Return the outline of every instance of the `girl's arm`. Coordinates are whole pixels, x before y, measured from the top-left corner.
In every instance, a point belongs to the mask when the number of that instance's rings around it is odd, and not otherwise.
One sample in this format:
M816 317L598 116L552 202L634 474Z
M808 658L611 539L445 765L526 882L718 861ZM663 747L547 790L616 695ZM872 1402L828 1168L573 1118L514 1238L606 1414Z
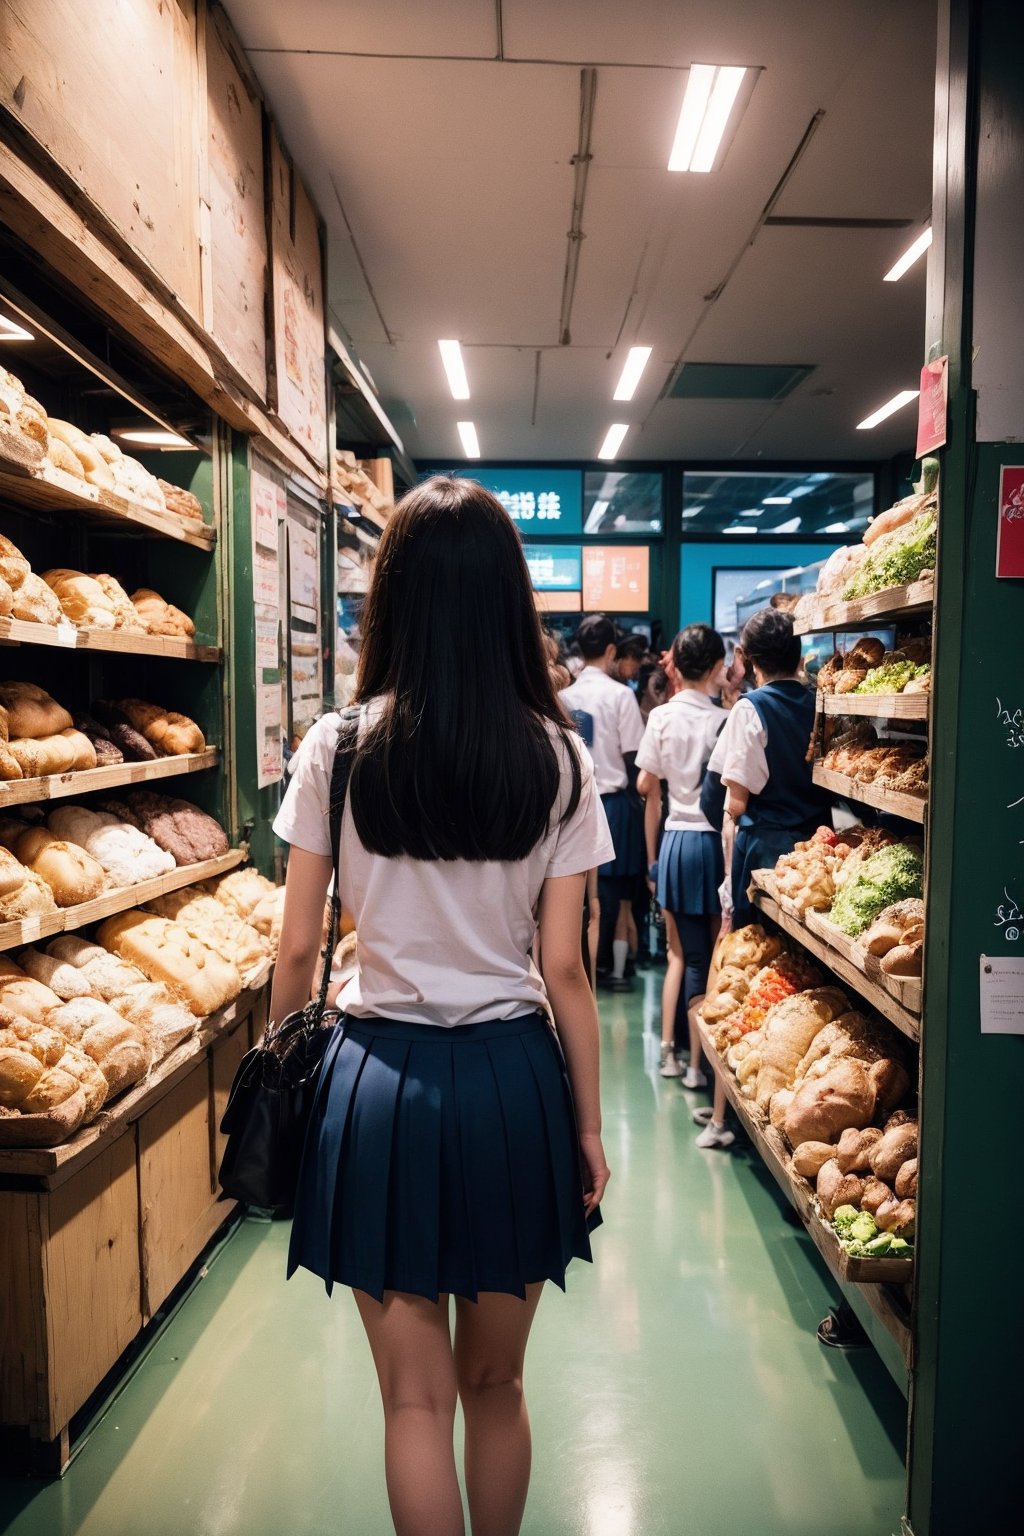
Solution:
M644 829L646 849L646 861L648 867L657 861L658 853L658 839L661 827L662 800L660 779L646 770L640 773L638 780L638 791L645 798L644 819ZM649 888L652 883L648 880Z
M726 813L733 821L737 821L746 812L750 791L744 786L725 780L727 794L725 808Z
M588 1214L599 1204L610 1176L601 1141L601 1119L598 1021L596 1005L584 968L580 942L585 874L551 877L543 883L540 900L539 919L543 975L564 1056L574 1100L581 1151L587 1174L585 1204Z
M279 951L275 968L270 1007L270 1022L279 1024L288 1014L305 1007L309 999L322 941L324 905L332 871L332 858L293 846L289 854L286 879L286 893Z

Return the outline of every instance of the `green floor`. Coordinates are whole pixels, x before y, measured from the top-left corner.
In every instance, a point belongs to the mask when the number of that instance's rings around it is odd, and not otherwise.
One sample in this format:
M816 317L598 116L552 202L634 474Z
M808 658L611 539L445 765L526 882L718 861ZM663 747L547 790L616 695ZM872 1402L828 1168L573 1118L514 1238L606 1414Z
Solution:
M530 1536L893 1536L903 1507L905 1402L871 1349L847 1356L821 1348L813 1331L835 1297L809 1240L783 1221L774 1189L752 1152L699 1152L689 1114L692 1096L658 1077L652 1024L661 974L653 974L632 997L604 1000L606 1147L614 1175L593 1266L576 1266L565 1298L553 1288L541 1305L528 1359L527 1386L534 1429L536 1467L523 1531ZM311 1276L284 1283L285 1228L249 1221L227 1243L89 1436L60 1483L0 1482L0 1529L14 1536L381 1536L390 1531L382 1474L382 1421L372 1369L351 1300L344 1292L329 1301Z

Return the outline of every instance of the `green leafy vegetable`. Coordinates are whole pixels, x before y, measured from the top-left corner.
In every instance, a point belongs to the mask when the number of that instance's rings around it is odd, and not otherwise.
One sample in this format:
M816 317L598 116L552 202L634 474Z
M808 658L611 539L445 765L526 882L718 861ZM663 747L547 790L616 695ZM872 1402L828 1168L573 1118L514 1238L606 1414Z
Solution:
M923 860L919 849L909 845L899 843L882 848L864 860L853 878L837 894L830 913L831 921L849 936L856 936L863 932L886 907L896 902L923 894Z
M850 600L913 582L927 569L933 569L936 561L937 525L934 511L928 509L909 523L878 539L843 590L843 599Z
M930 670L929 664L916 665L912 662L904 660L885 663L869 670L861 683L852 691L856 694L885 694L902 692L911 680L928 674Z

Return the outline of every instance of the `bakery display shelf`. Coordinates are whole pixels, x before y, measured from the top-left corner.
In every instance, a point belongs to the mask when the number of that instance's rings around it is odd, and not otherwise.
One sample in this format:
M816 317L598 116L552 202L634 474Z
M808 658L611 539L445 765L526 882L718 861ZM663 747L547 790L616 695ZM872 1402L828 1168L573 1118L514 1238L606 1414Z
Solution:
M23 508L41 511L81 513L98 522L124 530L132 525L144 535L166 537L211 553L217 538L213 527L192 528L170 513L154 510L109 491L92 485L46 463L36 470L27 469L5 455L0 457L0 492Z
M820 914L808 913L805 918L786 906L775 890L769 871L755 871L752 898L759 910L855 991L879 1013L911 1040L920 1041L921 980L917 978L890 977L881 971L876 958L868 955L831 924L825 924ZM875 974L869 974L866 966L869 961ZM835 939L843 940L841 947Z
M218 663L223 659L221 647L200 644L181 638L84 627L78 628L68 622L54 626L9 618L0 618L0 644L25 644L93 652L101 651Z
M823 601L808 617L794 624L795 633L801 635L833 630L852 631L864 626L869 622L880 622L923 614L931 610L934 603L934 578L930 576L902 587L890 588L863 598L847 601Z
M272 974L272 963L268 961L264 970L232 1003L198 1021L193 1033L151 1068L147 1076L104 1106L94 1120L67 1140L51 1147L0 1147L0 1178L27 1178L49 1182L61 1182L79 1165L89 1161L171 1088L176 1080L185 1076L199 1057L239 1019L244 1018L254 1007Z
M203 771L215 767L220 759L219 748L209 747L202 752L172 755L151 761L131 762L53 775L0 782L0 809L15 805L37 803L90 793Z
M248 858L248 848L233 848L218 857L179 867L161 876L106 892L85 903L0 924L0 951L10 950L60 933L77 930L116 914L139 906L164 894L222 874L236 867Z
M922 693L902 694L818 694L818 710L827 716L864 716L891 720L928 721L930 696Z
M905 1286L912 1280L913 1259L856 1259L845 1252L831 1227L816 1211L812 1188L807 1181L791 1172L789 1153L782 1136L741 1092L734 1075L717 1052L706 1027L701 1020L699 1028L703 1049L737 1116L771 1174L796 1211L827 1266L839 1282L865 1289L877 1286ZM896 1340L909 1363L912 1346L909 1321L900 1302L894 1297L871 1306Z
M903 819L923 824L926 818L927 797L920 797L860 782L847 776L825 768L819 763L815 763L813 770L814 783L850 800L868 805Z

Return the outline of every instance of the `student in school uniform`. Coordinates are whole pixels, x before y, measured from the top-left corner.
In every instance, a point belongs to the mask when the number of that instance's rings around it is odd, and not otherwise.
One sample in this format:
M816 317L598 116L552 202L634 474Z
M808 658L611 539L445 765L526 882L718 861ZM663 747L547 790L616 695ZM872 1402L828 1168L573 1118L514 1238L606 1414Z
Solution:
M598 885L601 913L601 934L598 963L612 955L611 989L629 991L633 984L625 975L632 915L631 906L635 883L643 868L643 838L641 812L635 797L635 755L644 733L643 721L635 694L629 687L615 679L617 644L615 625L604 614L588 615L580 624L576 638L585 665L576 680L561 692L560 699L591 746L596 783L607 816L615 854L598 868Z
M700 809L701 786L714 748L728 716L714 701L723 684L725 648L721 635L703 623L684 628L673 641L672 656L679 689L670 701L652 710L637 756L638 788L646 803L645 830L650 883L665 917L668 956L662 994L661 1075L669 1078L683 1075L678 1056L688 1042L679 1031L693 998L705 992L712 951L720 919L719 891L724 873L721 837ZM691 1063L685 1086L703 1086L698 1074L700 1052L691 1053ZM659 851L662 783L667 783L669 812Z
M562 712L552 684L519 535L500 502L472 479L435 477L412 489L396 509L381 539L366 605L356 695L361 717L339 841L340 896L357 924L356 972L340 993L342 1014L323 1061L299 1176L288 1264L352 1289L377 1370L385 1416L385 1473L394 1526L404 1536L463 1536L463 1512L453 1441L456 1400L464 1412L466 1490L473 1530L518 1533L529 1483L531 1445L521 1378L528 1335L546 1280L562 1286L571 1259L591 1259L590 1236L609 1175L601 1140L597 1012L580 948L585 874L614 854L589 755ZM308 731L274 830L290 845L284 916L270 1012L278 1022L309 999L332 864L328 810L340 719L330 714ZM530 965L530 949L539 924L544 978ZM479 666L479 635L489 633L487 667Z

